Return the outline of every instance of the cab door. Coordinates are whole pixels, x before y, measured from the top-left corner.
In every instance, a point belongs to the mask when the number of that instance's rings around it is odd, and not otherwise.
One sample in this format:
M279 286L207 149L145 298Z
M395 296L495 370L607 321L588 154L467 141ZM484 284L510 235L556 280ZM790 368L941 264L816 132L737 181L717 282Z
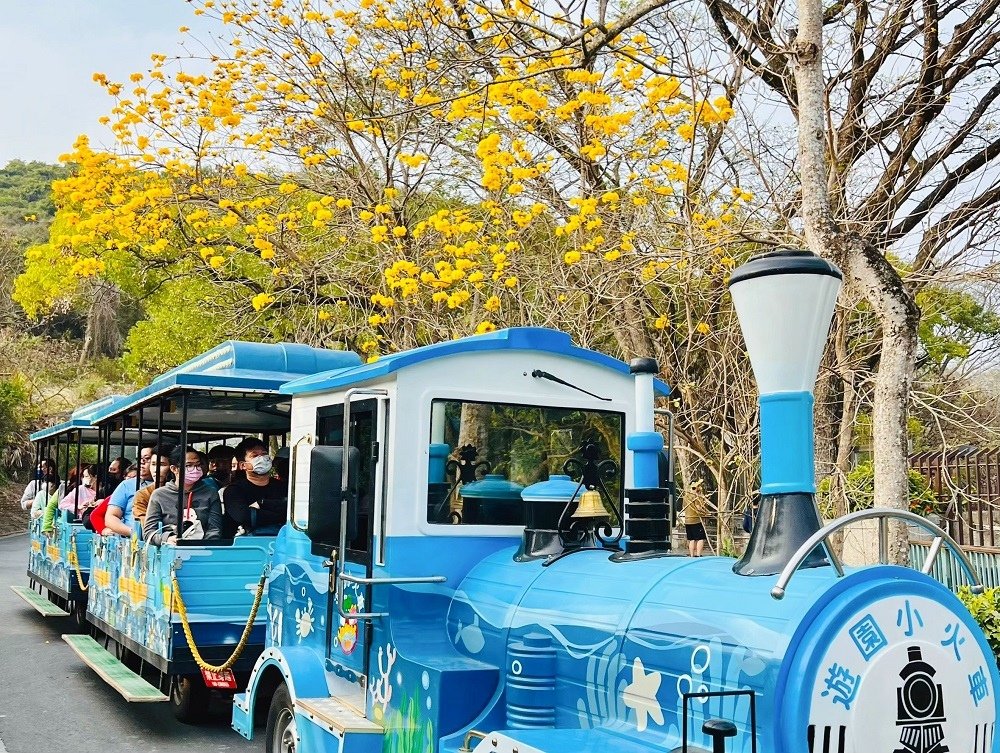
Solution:
M350 402L348 446L358 449L359 471L356 485L358 496L356 534L348 540L342 574L334 564L326 626L326 649L327 669L353 682L367 676L372 626L369 619L351 618L351 614L363 615L371 610L371 585L354 580L370 580L372 576L372 554L374 550L374 501L381 486L383 471L383 448L381 438L380 418L386 415L384 398L366 398ZM344 446L344 404L317 409L317 443L325 445Z

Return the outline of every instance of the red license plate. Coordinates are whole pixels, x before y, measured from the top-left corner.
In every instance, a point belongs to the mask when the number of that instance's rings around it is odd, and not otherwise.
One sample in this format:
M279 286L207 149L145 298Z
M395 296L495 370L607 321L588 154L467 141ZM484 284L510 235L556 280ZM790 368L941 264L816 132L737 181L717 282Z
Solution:
M206 687L217 689L236 689L237 685L234 673L230 670L226 670L222 672L213 672L203 669L201 671Z

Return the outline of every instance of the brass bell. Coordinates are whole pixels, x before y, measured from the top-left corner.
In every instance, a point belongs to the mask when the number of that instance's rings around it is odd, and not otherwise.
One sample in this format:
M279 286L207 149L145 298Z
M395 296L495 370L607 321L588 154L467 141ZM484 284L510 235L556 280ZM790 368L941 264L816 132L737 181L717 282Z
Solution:
M608 517L600 494L593 488L588 488L581 497L577 509L571 517L576 519L589 518L597 518Z

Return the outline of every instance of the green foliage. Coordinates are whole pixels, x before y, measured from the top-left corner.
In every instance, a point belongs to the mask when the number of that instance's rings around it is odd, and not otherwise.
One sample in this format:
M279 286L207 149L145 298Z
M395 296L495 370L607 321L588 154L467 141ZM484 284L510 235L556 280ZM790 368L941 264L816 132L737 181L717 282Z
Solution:
M1000 588L988 588L981 594L973 594L968 586L961 586L958 591L958 596L982 629L997 660L1000 665Z
M874 466L871 460L859 464L847 474L845 492L847 500L847 513L870 508L874 502ZM918 514L927 515L936 509L937 499L924 476L917 471L908 469L909 489L909 510ZM817 487L817 495L821 513L825 519L834 517L833 503L831 498L832 478L828 476L820 481Z
M921 361L941 367L954 360L968 358L977 339L1000 337L1000 315L987 308L970 293L957 289L930 285L917 294L916 301L922 311L918 332L919 341L923 352Z
M15 468L24 465L28 442L29 426L35 415L30 402L30 391L24 379L19 376L9 378L0 380L0 454L0 478L7 478Z
M238 339L242 333L232 330L218 315L218 310L206 307L206 297L211 293L211 283L200 278L187 278L163 285L159 294L148 302L145 319L137 323L130 332L125 343L126 351L122 360L127 376L138 383L146 383L154 376L175 366L227 339Z
M37 162L26 163L15 159L0 170L0 227L8 230L17 238L20 246L43 242L48 236L48 225L56 212L51 196L51 185L53 181L66 177L68 171L65 167Z

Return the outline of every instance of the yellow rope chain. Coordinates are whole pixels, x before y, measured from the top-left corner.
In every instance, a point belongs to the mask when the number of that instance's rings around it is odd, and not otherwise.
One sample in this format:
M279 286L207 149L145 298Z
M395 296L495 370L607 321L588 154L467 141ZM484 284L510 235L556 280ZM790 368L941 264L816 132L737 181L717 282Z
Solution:
M75 534L71 536L71 550L70 561L74 568L76 576L80 589L85 592L88 590L89 585L85 585L82 578L82 574L79 565L76 543Z
M248 641L262 598L268 572L265 568L259 581L252 609L242 635L232 655L222 665L210 665L202 657L195 643L188 619L185 605L180 592L180 588L175 573L171 573L171 579L174 595L176 599L176 610L181 619L183 629L188 646L197 664L201 669L211 672L220 673L230 669L240 657Z

